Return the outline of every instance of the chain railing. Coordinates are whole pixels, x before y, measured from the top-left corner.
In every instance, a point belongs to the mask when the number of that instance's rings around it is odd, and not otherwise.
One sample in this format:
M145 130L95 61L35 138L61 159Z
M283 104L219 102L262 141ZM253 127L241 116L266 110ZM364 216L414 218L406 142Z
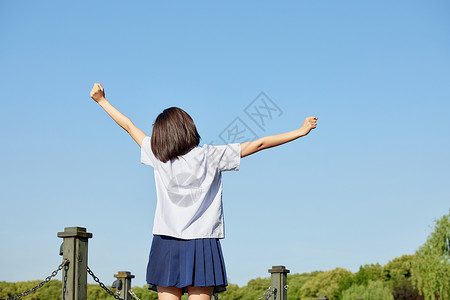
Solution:
M102 288L110 295L119 300L124 300L124 299L119 297L120 292L118 287L115 295L113 291L112 291L103 283L99 280L99 279L92 271L89 267L87 267L87 271L89 275L93 278L95 282L97 282L100 286ZM140 300L134 292L131 289L127 291L131 296L132 298L136 300Z
M79 299L86 298L87 288L87 274L91 275L95 282L111 296L118 300L126 300L132 298L136 300L140 300L131 288L131 279L135 277L130 272L120 271L118 275L113 275L123 284L122 288L113 284L112 288L116 287L116 294L102 282L98 278L87 265L87 247L88 239L92 237L92 233L88 233L85 228L79 227L66 227L64 232L58 232L58 237L64 238L63 246L60 255L64 255L64 260L54 272L43 281L31 289L20 294L6 298L0 300L13 300L22 298L34 292L42 287L60 272L64 267L62 287L62 296L63 300L74 300L76 294ZM271 282L270 286L258 300L287 300L287 274L289 271L283 266L274 266L268 270L271 275ZM220 300L217 294L213 294L211 298L215 300Z
M65 266L69 264L69 260L64 258L64 261L60 264L56 270L51 273L46 279L33 288L22 293L11 297L5 298L0 299L1 300L15 300L27 296L38 289L42 287L58 274L58 272L64 268ZM102 282L100 280L92 271L88 266L87 268L87 272L93 279L103 289L111 296L118 300L125 300L119 297L119 288L116 294L112 291ZM276 300L276 295L277 289L270 286L258 300L265 300L269 299L273 294ZM134 300L140 300L136 294L130 289L128 292ZM217 294L214 292L213 296L215 300L220 300ZM288 285L283 286L287 291Z
M59 271L63 269L65 265L69 263L69 260L65 259L57 268L57 269L52 272L46 279L41 282L36 286L31 289L26 291L22 293L11 297L5 298L0 299L1 300L12 300L19 299L23 297L27 296L42 287L47 283L54 277L58 274Z
M36 286L20 294L6 298L1 298L0 300L15 300L27 296L42 287L58 274L58 272L64 268L65 266L69 264L69 260L65 259L58 267L58 268L49 275L46 279L41 282ZM114 294L114 292L109 289L105 284L101 282L97 276L93 273L89 267L87 267L87 271L89 275L91 275L95 282L99 284L101 288L103 288L107 293L115 298L115 299L119 300L123 300L125 299L119 297L118 294ZM140 300L134 292L130 289L128 292L131 296L132 298L136 300ZM64 286L63 289L65 288Z
M125 299L121 298L113 292L102 283L97 276L93 273L89 267L87 267L87 271L90 276L91 274L91 276L94 280L96 282L100 285L100 287L104 289L105 291L116 299L119 300L123 300Z
M264 293L261 297L256 300L265 300L269 299L273 294L274 296L274 300L276 297L276 293L277 289L270 286Z
M38 289L42 287L58 274L58 272L64 268L65 266L69 264L69 260L65 259L61 264L60 264L56 270L51 273L46 279L33 288L22 293L11 297L5 298L0 299L1 300L15 300L27 296ZM119 297L119 290L118 288L116 294L112 291L102 282L100 280L92 271L88 266L87 268L87 272L99 286L107 292L111 296L118 300L125 300ZM258 300L265 300L269 299L273 294L276 300L276 295L277 289L270 286ZM128 292L134 300L140 300L136 294L130 289ZM214 292L213 296L215 300L220 300L217 294ZM287 290L288 286L286 284L285 289Z
M140 300L137 296L132 290L131 288L128 292L131 296L132 298L136 300Z

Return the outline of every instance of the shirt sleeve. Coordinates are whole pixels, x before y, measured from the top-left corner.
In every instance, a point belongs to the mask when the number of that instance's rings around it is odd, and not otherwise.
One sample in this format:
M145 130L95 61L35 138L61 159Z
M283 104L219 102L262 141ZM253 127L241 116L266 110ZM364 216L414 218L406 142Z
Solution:
M241 151L241 143L235 143L233 144L224 145L218 146L209 146L210 148L209 154L210 158L217 164L220 171L238 171L240 167Z
M148 136L146 136L143 140L141 146L141 163L147 165L154 167L155 165L156 158L153 153L151 149L151 138Z

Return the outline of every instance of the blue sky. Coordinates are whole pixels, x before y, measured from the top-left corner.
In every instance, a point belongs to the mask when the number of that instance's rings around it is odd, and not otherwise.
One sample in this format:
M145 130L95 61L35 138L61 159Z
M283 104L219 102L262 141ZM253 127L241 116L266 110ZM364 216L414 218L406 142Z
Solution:
M204 143L222 144L220 135L238 116L258 138L299 128L306 116L318 116L318 128L300 140L242 159L240 172L224 173L224 200L226 236L222 243L230 283L245 285L249 279L268 276L267 270L273 265L284 265L294 273L329 270L339 266L356 272L360 265L375 263L384 264L396 257L412 253L425 242L434 220L449 212L450 205L450 117L450 4L446 1L237 1L143 2L95 1L62 2L58 1L1 1L0 6L0 110L2 115L0 188L2 223L0 230L0 281L20 281L46 278L61 261L58 252L61 241L55 235L65 227L80 226L95 234L89 245L89 267L106 283L112 282L117 271L126 270L136 275L133 285L145 285L145 269L150 247L155 198L153 169L140 164L139 147L88 96L94 82L101 82L110 101L149 135L154 118L166 107L180 106L193 117ZM263 91L281 110L260 128L244 111Z

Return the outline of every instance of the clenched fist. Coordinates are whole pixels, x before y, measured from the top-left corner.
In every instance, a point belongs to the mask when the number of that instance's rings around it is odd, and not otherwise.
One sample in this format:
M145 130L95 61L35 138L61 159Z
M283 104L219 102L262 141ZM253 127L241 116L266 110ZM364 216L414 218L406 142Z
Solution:
M101 99L105 97L104 90L100 83L95 83L90 93L91 98L97 102L101 100Z
M304 133L302 134L307 135L311 130L316 128L317 124L317 118L313 116L309 117L307 117L304 122L301 128L299 129Z

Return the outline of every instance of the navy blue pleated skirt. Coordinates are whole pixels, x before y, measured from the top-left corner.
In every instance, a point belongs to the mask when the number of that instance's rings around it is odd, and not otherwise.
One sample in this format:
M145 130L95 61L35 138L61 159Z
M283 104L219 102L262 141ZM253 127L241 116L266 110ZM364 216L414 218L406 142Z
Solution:
M147 268L147 282L149 285L149 289L156 290L156 286L182 288L183 292L187 292L187 286L206 287L214 286L214 293L226 290L227 283L225 265L219 239L213 238L205 238L201 239L185 240L167 236L154 235Z

